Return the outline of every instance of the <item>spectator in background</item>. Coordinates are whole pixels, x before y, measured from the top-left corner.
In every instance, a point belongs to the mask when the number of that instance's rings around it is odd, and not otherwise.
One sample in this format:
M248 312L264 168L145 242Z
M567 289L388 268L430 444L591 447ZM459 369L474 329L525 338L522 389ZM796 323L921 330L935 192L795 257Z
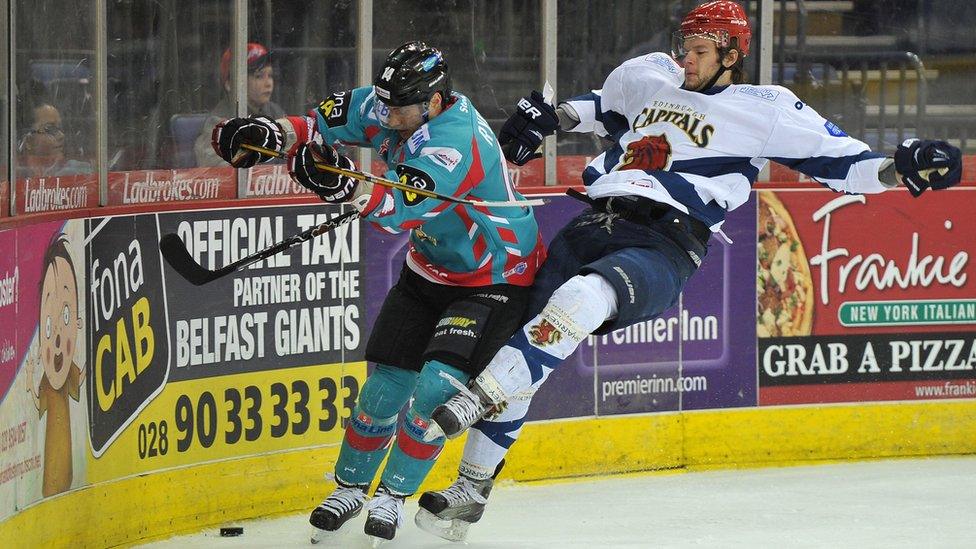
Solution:
M17 126L21 135L18 145L17 173L19 178L33 178L75 175L93 173L91 163L65 158L65 135L60 112L54 105L45 98L42 84L34 82L27 87L31 91L19 100Z
M271 54L263 45L256 43L247 43L247 111L249 116L263 115L275 119L284 117L286 113L279 105L271 101L274 85L273 67L271 63ZM216 155L211 145L211 136L212 128L223 120L235 117L237 113L231 87L231 50L227 49L222 55L220 67L220 79L224 92L222 98L210 112L210 116L204 123L200 134L195 143L194 150L198 166L224 166L224 161Z

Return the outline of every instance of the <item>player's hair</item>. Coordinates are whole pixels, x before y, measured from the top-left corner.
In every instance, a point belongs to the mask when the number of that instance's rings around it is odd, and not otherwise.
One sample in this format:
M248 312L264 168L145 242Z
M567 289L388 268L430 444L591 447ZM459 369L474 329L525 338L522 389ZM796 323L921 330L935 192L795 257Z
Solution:
M70 269L72 278L75 272L73 262L67 248L67 236L63 233L56 233L52 238L45 252L42 262L42 270L38 285L39 307L43 290L43 285L48 268L53 266L58 258L64 259L67 263Z
M731 80L733 84L742 84L748 82L748 74L744 66L744 57L740 49L734 47L722 48L718 48L720 62L725 59L726 55L733 49L736 49L739 53L738 59L732 67L728 69L731 74Z

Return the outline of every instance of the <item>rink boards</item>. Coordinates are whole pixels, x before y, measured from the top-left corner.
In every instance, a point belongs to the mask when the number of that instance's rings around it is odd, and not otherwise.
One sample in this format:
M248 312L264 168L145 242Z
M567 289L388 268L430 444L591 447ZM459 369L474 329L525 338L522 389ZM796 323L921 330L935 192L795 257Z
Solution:
M147 211L26 223L1 231L0 290L0 518L0 543L112 545L249 517L291 512L314 505L330 487L321 475L332 466L347 418L368 370L362 354L369 327L404 258L405 240L357 224L212 284L194 288L163 264L155 247L161 234L177 232L202 264L213 269L341 212L316 204L214 203L201 210ZM585 342L538 393L525 432L513 450L504 476L521 481L655 469L732 467L905 455L968 453L975 451L976 341L970 296L976 296L968 253L976 237L975 218L968 188L911 199L906 192L854 198L819 190L778 190L774 195L790 217L789 237L798 241L787 269L808 277L810 317L787 334L770 335L762 319L768 300L759 304L763 243L757 230L765 189L729 215L723 230L732 243L714 236L704 265L687 286L678 306L658 319ZM60 233L73 264L70 277L61 272L49 279L75 291L67 317L42 294L47 255ZM537 211L546 241L583 205L561 196ZM451 480L462 446L451 442L424 487L442 486ZM71 357L49 358L48 316L65 339L75 338ZM77 381L60 381L65 368L78 370Z

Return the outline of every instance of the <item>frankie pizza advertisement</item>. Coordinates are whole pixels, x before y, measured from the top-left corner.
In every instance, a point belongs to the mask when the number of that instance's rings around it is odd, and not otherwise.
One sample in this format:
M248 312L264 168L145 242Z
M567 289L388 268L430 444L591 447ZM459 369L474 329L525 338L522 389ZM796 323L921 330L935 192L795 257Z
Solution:
M894 191L876 195L850 195L827 192L759 192L757 296L760 337L807 335L971 330L976 328L976 271L968 251L976 238L976 221L962 203L968 191L928 193L915 200L906 192Z
M801 191L759 191L757 219L757 321L760 404L777 404L976 397L976 279L969 250L976 239L976 224L966 203L971 191L929 192L916 200L903 190L874 195L851 195L815 190Z

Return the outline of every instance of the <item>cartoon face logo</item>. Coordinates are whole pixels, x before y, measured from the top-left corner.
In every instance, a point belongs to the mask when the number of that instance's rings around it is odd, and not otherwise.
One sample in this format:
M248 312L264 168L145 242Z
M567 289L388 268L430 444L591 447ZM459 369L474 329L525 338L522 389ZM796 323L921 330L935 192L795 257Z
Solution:
M40 293L37 350L26 367L26 385L39 416L46 417L42 495L47 497L70 489L73 477L72 462L72 440L69 399L78 402L85 377L84 368L73 362L82 325L78 310L79 300L74 268L65 235L59 234L53 238L44 255L42 279L39 284ZM35 383L34 374L37 362L41 363L42 376L39 383Z
M655 170L666 170L670 164L671 158L671 146L666 136L662 135L646 136L639 140L629 143L620 169Z
M537 324L529 328L529 333L532 343L538 346L544 346L558 343L562 337L562 333L552 324L547 320L543 319Z
M65 256L55 256L45 271L41 289L39 340L40 353L44 371L53 389L58 390L65 384L76 348L80 323L78 312L78 300L73 267Z

